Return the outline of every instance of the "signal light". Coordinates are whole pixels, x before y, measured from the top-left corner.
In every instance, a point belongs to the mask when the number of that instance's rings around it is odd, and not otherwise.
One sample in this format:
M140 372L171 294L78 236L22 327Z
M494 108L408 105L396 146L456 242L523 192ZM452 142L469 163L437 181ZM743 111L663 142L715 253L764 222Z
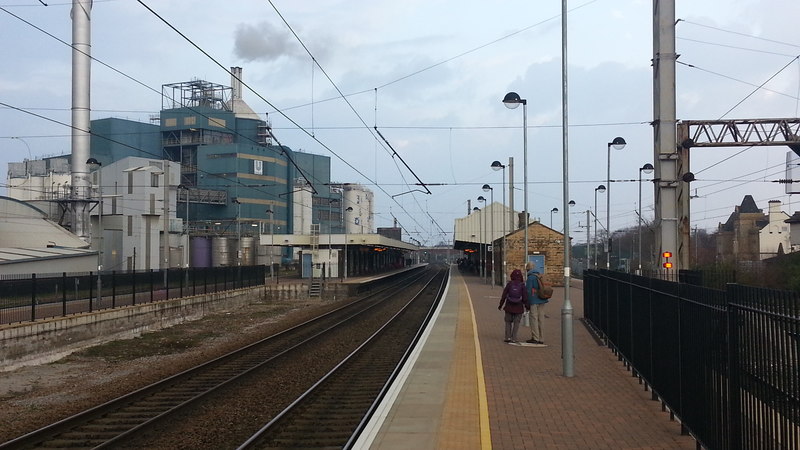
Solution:
M670 269L673 267L673 263L669 261L669 258L673 256L672 252L666 251L662 253L662 256L667 260L661 265L666 269Z

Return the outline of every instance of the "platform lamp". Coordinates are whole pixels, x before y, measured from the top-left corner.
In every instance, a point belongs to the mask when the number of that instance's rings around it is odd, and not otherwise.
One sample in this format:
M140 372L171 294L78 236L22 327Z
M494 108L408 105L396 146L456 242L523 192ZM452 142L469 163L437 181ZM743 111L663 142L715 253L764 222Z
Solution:
M604 193L606 190L606 186L601 184L595 188L594 203L595 208L594 213L594 246L593 244L594 264L596 270L598 265L597 244L597 224L598 220L597 213L597 193Z
M510 92L505 95L503 102L508 109L516 109L521 103L523 107L523 154L524 158L523 162L524 204L524 247L525 245L523 267L528 263L529 245L528 228L529 224L528 209L528 204L527 157L527 103L526 99L522 99L516 92Z
M479 262L478 260L479 268L478 275L481 276L480 266L481 258L481 247L480 242L482 234L481 218L478 219L479 231L478 235L479 245ZM481 212L480 208L474 206L472 212L476 213Z
M102 176L102 165L96 158L89 158L86 162L87 167L93 172L97 172L98 184L98 204L99 208L98 215L98 245L97 278L96 282L97 286L97 298L98 306L99 308L102 297L101 292L102 287L101 276L101 272L103 265L103 230L102 217L103 213Z
M487 253L486 238L485 234L487 230L486 229L486 221L485 217L487 201L485 197L479 196L476 201L482 202L484 206L481 216L482 223L480 239L481 243L482 253L481 275L483 279L484 283L486 283L486 265Z
M494 260L493 256L494 252L493 244L494 240L494 215L495 217L494 209L493 192L493 188L488 184L484 184L481 189L485 192L491 192L490 198L491 210L490 235L490 243L491 251L490 264L492 276L491 283L493 288L495 283L494 279L495 275L494 264Z
M552 230L553 224L553 214L559 212L559 208L555 207L551 209L550 214L550 227Z
M608 189L607 197L606 228L608 235L605 247L606 259L606 266L607 270L610 270L611 239L610 222L610 188L611 184L610 171L610 161L611 149L612 147L617 150L623 149L626 145L625 139L621 137L615 137L612 141L607 144L607 191Z
M496 171L502 169L502 181L503 203L504 208L502 216L503 216L502 233L502 251L501 256L502 278L501 283L505 283L507 279L506 272L506 236L507 232L505 208L506 203L505 190L505 168L507 167L498 161L492 161L491 168Z
M637 275L642 275L642 235L641 231L642 223L642 209L641 205L642 199L642 191L641 187L642 179L642 172L649 174L654 171L654 166L650 163L646 163L639 169L638 190L638 265L638 270Z

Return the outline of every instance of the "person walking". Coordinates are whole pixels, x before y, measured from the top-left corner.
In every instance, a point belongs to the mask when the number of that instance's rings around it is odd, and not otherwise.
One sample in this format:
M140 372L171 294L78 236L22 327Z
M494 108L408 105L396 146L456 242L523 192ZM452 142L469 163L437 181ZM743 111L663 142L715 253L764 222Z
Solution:
M522 316L525 310L529 308L528 301L527 289L520 270L516 269L510 274L510 280L506 285L501 296L500 302L498 306L498 310L503 309L505 312L504 320L505 324L505 337L504 342L509 343L517 343L517 334Z
M533 262L528 262L526 265L527 276L526 283L526 292L528 300L527 305L530 312L530 321L531 339L527 340L526 343L537 344L544 344L543 327L543 321L545 317L544 310L548 300L539 298L536 292L540 289L538 276L540 273Z

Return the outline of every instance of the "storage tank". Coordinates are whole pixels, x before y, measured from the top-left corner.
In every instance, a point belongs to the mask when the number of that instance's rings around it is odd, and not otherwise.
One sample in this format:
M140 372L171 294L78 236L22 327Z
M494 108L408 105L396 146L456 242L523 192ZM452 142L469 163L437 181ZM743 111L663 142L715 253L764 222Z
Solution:
M191 238L190 252L191 256L191 267L201 267L206 268L212 266L211 249L211 238L204 236L196 236Z
M241 249L242 253L241 258L242 258L241 265L244 266L250 266L255 265L255 252L256 254L255 237L241 237ZM233 253L234 258L236 258L235 249Z
M211 239L211 263L212 267L222 267L231 266L232 257L231 253L229 240L225 237L216 236Z

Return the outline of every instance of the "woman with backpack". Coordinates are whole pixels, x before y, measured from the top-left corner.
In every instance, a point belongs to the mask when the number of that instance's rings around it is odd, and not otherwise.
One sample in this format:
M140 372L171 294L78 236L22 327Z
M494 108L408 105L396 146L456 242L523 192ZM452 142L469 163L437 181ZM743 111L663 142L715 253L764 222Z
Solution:
M510 280L505 287L501 296L500 302L497 310L504 309L505 313L505 337L504 342L509 343L516 343L520 321L525 310L529 308L525 283L521 271L517 269L511 273Z

